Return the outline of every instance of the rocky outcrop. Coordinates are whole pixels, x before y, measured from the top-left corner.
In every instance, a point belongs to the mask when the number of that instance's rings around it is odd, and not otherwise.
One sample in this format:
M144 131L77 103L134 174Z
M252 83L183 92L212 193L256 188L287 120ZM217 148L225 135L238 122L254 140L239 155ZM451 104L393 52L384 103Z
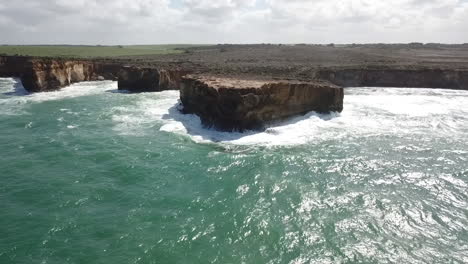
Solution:
M124 67L125 60L107 60L103 59L81 60L58 58L39 58L20 56L0 56L0 77L20 77L23 81L25 88L31 92L56 90L75 82L97 80L116 80L119 76L119 88L135 92L148 91L157 91L169 89L178 89L182 76L189 71L205 74L212 71L200 64L189 63L173 65L169 63L144 68L140 67ZM344 87L360 86L391 87L415 87L461 89L468 89L468 72L467 68L441 67L432 67L413 65L392 66L376 65L357 65L353 66L318 68L313 68L299 71L294 77L311 80L325 80ZM284 76L285 68L268 68L268 72L262 73L266 76ZM247 74L251 70L246 70Z
M26 57L16 56L0 56L0 77L20 77L24 72L25 74L26 70L30 64L30 58Z
M96 63L92 61L59 59L41 58L35 58L15 56L0 57L0 76L7 77L17 77L21 78L24 88L30 92L40 92L56 90L76 82L102 80L105 79L114 79L120 67L119 65Z
M55 90L77 82L98 80L98 76L96 73L93 63L78 61L58 61L54 60L40 61L35 60L30 63L32 63L32 67L28 69L22 77L23 86L30 92L38 92Z
M177 68L158 69L124 66L118 63L106 63L101 61L89 60L85 60L38 58L15 56L0 56L0 77L20 77L26 90L30 92L40 92L56 90L77 82L103 80L118 80L118 88L122 90L127 90L133 92L146 92L168 90L175 90L179 89L182 77L188 72Z
M343 89L333 85L321 82L276 81L266 80L252 80L229 78L219 78L188 75L183 78L180 95L184 113L196 113L201 119L204 125L224 131L262 129L266 123L277 120L281 120L296 115L300 115L312 111L323 113L335 111L340 113L343 109Z
M179 89L182 78L187 72L179 69L167 69L169 70L150 68L128 67L122 67L118 74L118 90L126 90L132 92L151 92L167 90L177 90Z
M408 68L404 69L376 67L364 67L360 68L346 68L322 69L315 72L314 77L318 79L329 81L337 85L348 87L403 87L428 88L468 89L468 70L446 69L418 68Z

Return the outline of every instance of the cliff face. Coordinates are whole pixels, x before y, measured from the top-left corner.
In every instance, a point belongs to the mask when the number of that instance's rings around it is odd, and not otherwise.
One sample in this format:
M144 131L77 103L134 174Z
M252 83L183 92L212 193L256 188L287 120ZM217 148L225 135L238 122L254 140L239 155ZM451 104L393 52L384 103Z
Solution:
M348 87L361 87L365 86L376 87L399 87L432 88L464 89L468 89L468 71L464 70L424 69L371 69L363 68L361 69L326 69L320 70L315 73L315 78L329 81L337 85Z
M90 60L36 58L17 56L0 56L0 77L20 77L23 81L25 88L32 92L55 90L75 82L97 80L102 79L115 80L119 79L119 88L134 92L151 91L159 91L169 89L178 89L183 76L188 72L185 67L177 68L167 66L155 68L123 67L122 62L111 62ZM414 66L410 67L406 66L397 67L389 66L372 66L358 65L356 66L312 69L304 73L297 74L297 78L325 80L340 86L349 87L357 86L396 87L416 87L462 89L468 89L468 70L464 70L452 68L429 68ZM269 74L281 76L281 72L276 72L272 68ZM202 67L200 73L209 70Z
M27 68L30 63L30 59L26 57L3 56L2 56L0 56L0 77L19 77L25 72Z
M23 85L28 91L33 92L49 91L58 89L77 82L96 80L99 79L95 72L94 64L92 63L80 61L55 61L57 60L44 61L32 60L31 65L23 75L22 78Z
M127 90L131 92L150 92L166 90L178 90L183 77L186 73L185 71L178 69L169 70L161 69L148 68L128 67L123 67L118 74L118 90Z
M118 88L135 92L147 92L180 89L184 112L198 114L204 125L227 131L253 129L261 129L266 123L313 111L326 112L343 110L343 89L334 85L346 87L370 86L379 87L415 87L461 89L468 89L468 70L407 67L380 67L360 66L343 68L317 68L306 72L304 78L318 80L314 82L264 80L240 78L217 78L206 75L202 76L187 75L188 71L181 68L172 67L168 64L162 68L127 67L117 63L106 63L94 61L0 56L0 77L20 77L25 88L31 92L38 92L56 90L76 82L99 80L118 80Z
M50 59L46 58L42 59L16 56L8 56L4 57L0 57L0 76L7 77L20 77L22 81L24 88L30 92L40 92L56 90L76 82L100 80L105 79L115 79L116 74L121 67L117 65L98 64L91 61L78 60Z
M262 129L266 123L313 111L324 113L334 111L341 112L343 108L343 89L336 86L323 83L280 81L266 81L217 78L194 76L184 77L181 87L181 99L185 113L195 113L200 117L204 125L225 131L253 129Z
M116 63L105 63L92 61L63 59L35 58L16 56L0 56L0 77L20 77L26 90L30 92L40 92L56 90L76 82L102 80L118 80L118 85L119 89L126 90L133 92L146 92L168 90L178 90L181 82L182 78L188 72L181 69L173 68L162 69L152 68L129 67Z

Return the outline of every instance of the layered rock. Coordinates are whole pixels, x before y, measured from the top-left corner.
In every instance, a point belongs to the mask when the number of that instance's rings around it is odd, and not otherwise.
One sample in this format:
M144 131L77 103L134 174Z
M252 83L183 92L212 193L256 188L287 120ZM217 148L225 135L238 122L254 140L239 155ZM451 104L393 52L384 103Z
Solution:
M186 73L185 71L178 69L160 69L150 68L128 67L122 67L118 74L118 90L127 90L131 92L150 92L168 90L178 90L181 82L182 78Z
M168 64L154 65L154 68L124 67L124 61L116 60L82 60L54 58L39 58L20 56L0 56L0 77L20 77L23 81L25 88L32 92L56 90L75 82L98 80L116 80L119 75L119 88L135 92L148 91L159 91L169 89L178 89L183 75L190 71L202 73L213 71L200 64L196 64L197 69L193 68L195 64L172 65ZM468 89L468 70L449 67L403 66L354 65L356 66L320 68L314 68L298 72L296 77L307 79L325 80L344 87L356 86L415 87L461 89ZM284 76L284 69L278 72L279 69L269 68L265 76Z
M24 72L25 74L26 70L30 64L30 58L26 57L16 56L0 56L0 77L20 77Z
M31 62L32 63L32 67L28 69L22 77L23 86L30 92L38 92L55 90L69 85L73 83L85 81L98 80L93 63L78 61L60 61L52 60L40 61L36 60Z
M108 64L99 64L92 61L80 60L58 59L40 58L36 58L16 56L6 56L0 58L0 76L7 77L17 77L21 78L24 88L30 92L40 92L56 90L77 82L101 80L106 79L114 79L120 67L119 65Z
M30 92L40 92L56 90L77 82L103 80L118 80L118 85L119 89L126 90L133 92L144 92L168 90L178 90L182 77L187 71L175 68L164 69L133 67L123 66L118 63L107 63L99 61L89 60L58 59L26 57L18 56L0 56L0 77L17 77L21 78L24 88Z
M342 88L327 83L319 82L282 81L264 80L253 80L229 78L219 78L188 75L183 79L180 91L180 96L184 112L197 114L201 119L204 125L225 131L237 131L262 129L267 123L306 113L311 111L315 111L320 113L339 112L343 111L343 100L344 94Z

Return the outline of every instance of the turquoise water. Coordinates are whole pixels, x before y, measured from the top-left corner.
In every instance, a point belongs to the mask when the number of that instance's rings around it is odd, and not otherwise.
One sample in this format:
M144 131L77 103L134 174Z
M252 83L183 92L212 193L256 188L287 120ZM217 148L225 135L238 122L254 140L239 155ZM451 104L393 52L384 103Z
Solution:
M322 115L311 114L272 126L263 133L223 133L203 129L195 116L178 113L178 92L138 94L118 93L114 82L94 82L77 84L57 92L28 95L17 80L0 78L0 263L468 263L468 91L413 89L353 88L346 90L345 109L342 114Z

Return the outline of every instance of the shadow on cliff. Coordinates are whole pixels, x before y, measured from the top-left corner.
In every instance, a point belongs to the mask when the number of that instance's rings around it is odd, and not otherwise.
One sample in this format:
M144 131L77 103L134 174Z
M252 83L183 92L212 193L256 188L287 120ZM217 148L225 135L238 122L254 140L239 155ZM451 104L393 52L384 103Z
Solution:
M250 131L242 133L238 132L224 132L218 131L213 128L203 126L201 120L197 115L193 114L183 114L182 111L183 107L179 100L179 102L168 109L168 114L163 115L162 118L164 120L177 122L182 125L189 135L199 137L203 140L211 141L215 142L226 141L233 141L252 134L261 133L261 131Z
M15 79L15 83L13 85L13 90L11 91L6 92L2 93L2 95L11 96L23 96L31 94L24 88L24 87L20 79Z
M205 141L222 142L236 141L245 137L262 134L277 135L284 133L287 131L297 129L297 123L305 121L311 118L318 118L324 121L330 121L341 115L339 113L321 114L314 112L310 112L304 115L293 117L289 119L272 123L268 125L264 130L256 131L234 132L224 132L203 126L199 116L192 114L182 114L183 105L179 102L168 109L168 114L163 115L162 119L170 122L161 128L161 130L169 132L180 132L180 125L182 125L188 135L198 137ZM172 120L176 123L171 123Z

